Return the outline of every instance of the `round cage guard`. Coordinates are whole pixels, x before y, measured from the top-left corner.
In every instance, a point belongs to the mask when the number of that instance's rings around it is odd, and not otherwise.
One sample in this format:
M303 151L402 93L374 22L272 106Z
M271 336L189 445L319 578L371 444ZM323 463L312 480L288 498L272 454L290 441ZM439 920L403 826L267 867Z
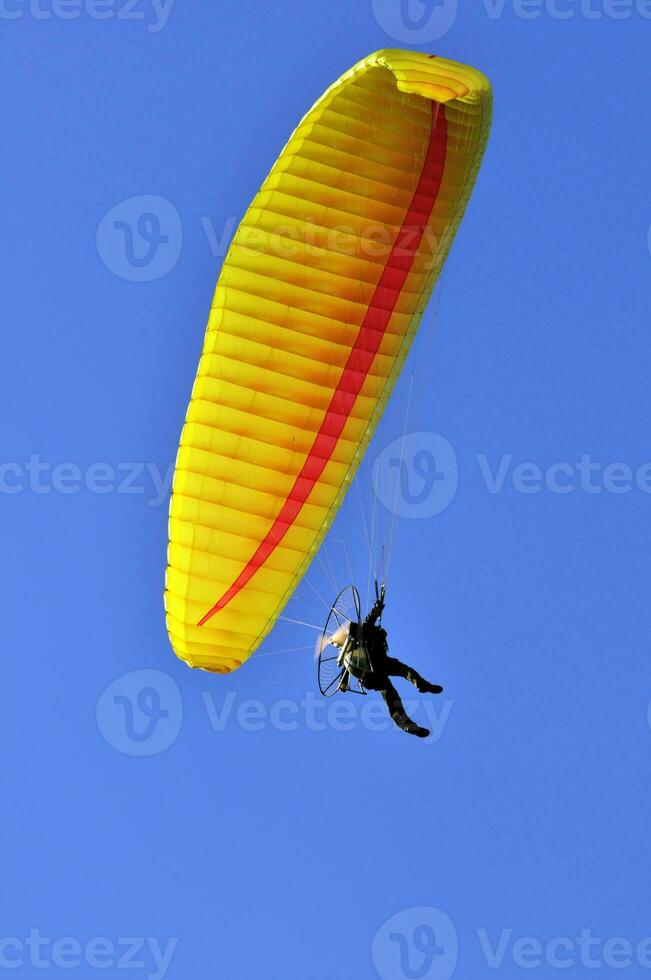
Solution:
M319 688L322 695L329 698L339 691L348 691L352 693L366 694L362 680L364 673L371 669L369 656L362 640L362 620L360 596L355 586L349 585L340 592L330 609L326 623L317 643L317 668ZM341 686L347 671L346 686Z

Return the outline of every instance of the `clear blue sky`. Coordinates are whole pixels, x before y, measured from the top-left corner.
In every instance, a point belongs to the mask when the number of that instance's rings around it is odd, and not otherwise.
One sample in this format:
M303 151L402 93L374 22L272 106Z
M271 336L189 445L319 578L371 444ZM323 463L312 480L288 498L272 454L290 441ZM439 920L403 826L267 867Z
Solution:
M1 527L3 835L0 965L19 964L13 975L123 976L126 937L140 937L135 976L232 980L435 980L558 976L558 960L575 961L567 976L647 976L649 919L649 534L649 391L651 258L649 4L598 0L519 5L491 0L401 7L399 0L152 5L5 1L1 11L4 60L2 93L5 283L3 294ZM168 499L156 482L172 465L225 241L303 112L347 67L376 48L412 45L483 69L495 85L495 123L483 170L445 272L436 318L431 305L422 324L420 395L408 422L447 467L437 515L398 518L386 619L393 649L447 688L435 707L436 735L425 743L390 730L362 699L331 715L317 702L311 652L278 652L313 641L312 632L281 624L257 658L227 679L190 671L172 656L161 610ZM351 496L309 583L291 605L294 617L322 621L318 592L329 595L327 563L346 581L338 538L347 535L360 579L365 561L358 504ZM114 218L133 228L144 196L161 225L141 224L140 263L127 260L108 231ZM401 432L407 374L373 453ZM155 263L144 262L142 240L168 237ZM371 459L360 475L360 494L371 499Z

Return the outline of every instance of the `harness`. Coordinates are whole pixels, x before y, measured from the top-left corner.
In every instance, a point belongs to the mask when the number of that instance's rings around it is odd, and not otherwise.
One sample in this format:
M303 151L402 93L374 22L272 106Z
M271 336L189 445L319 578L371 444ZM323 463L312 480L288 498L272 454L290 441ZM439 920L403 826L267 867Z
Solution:
M368 645L365 641L363 624L357 623L351 623L347 640L338 659L338 663L347 669L351 676L358 680L362 687L366 675L374 672L372 657ZM386 632L380 628L381 639L386 649Z

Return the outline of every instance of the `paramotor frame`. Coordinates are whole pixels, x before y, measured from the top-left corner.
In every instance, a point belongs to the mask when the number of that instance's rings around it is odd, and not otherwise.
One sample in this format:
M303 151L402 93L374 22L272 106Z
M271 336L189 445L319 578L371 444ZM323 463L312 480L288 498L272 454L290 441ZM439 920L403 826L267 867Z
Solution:
M331 697L340 690L341 682L346 669L345 664L345 656L357 642L355 628L361 624L361 603L359 593L355 586L350 585L342 589L332 605L323 630L317 642L317 669L319 689L323 697ZM366 694L360 683L358 687L350 686L346 689L353 693Z

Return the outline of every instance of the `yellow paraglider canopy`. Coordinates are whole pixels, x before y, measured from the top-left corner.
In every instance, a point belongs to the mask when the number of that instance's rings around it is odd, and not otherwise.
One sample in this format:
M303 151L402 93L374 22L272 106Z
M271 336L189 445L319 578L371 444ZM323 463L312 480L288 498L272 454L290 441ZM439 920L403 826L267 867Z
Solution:
M177 457L170 512L168 562L165 599L168 631L176 654L191 665L223 674L236 668L252 654L273 625L324 538L379 419L441 269L472 190L489 133L492 99L488 79L472 68L419 52L387 50L368 56L335 82L300 122L242 220L223 265L211 309L203 349Z

